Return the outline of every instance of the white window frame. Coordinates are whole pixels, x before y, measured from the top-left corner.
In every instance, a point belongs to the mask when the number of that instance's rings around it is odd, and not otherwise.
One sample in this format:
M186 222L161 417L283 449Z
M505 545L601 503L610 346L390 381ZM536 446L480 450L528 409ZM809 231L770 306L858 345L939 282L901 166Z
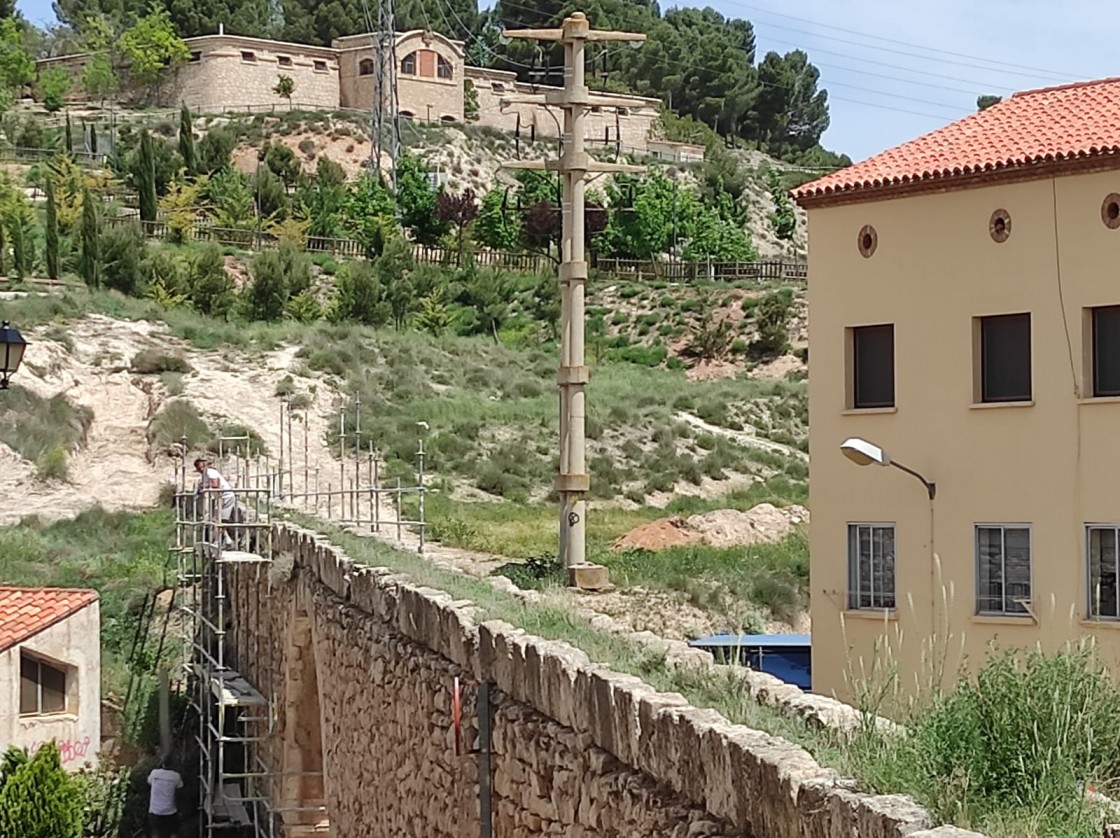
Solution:
M1087 591L1086 614L1088 620L1096 622L1107 622L1120 621L1120 524L1099 522L1101 523L1086 523L1085 528L1085 566ZM1093 530L1114 530L1116 540L1117 584L1117 615L1103 615L1095 613L1094 602L1098 600L1094 593L1094 586L1092 574L1091 535Z
M895 522L877 521L854 521L847 524L845 533L847 540L847 610L858 611L895 611L897 607L898 541L897 526ZM872 536L875 529L888 529L892 530L894 549L893 568L894 590L890 592L891 605L874 605L877 596L884 597L884 593L875 591L873 586L869 589L872 605L861 605L860 600L863 593L858 576L859 560L858 554L859 544L859 531L862 527L872 529ZM873 552L870 560L873 566L874 558Z
M1030 523L983 522L974 524L973 536L975 611L976 616L1005 617L1031 619L1034 600L1034 589L1033 570L1034 566L1033 527ZM1001 608L997 610L991 608L981 609L981 582L979 544L979 535L981 529L1000 529L1002 534L1001 539L1001 583L1003 590ZM1022 606L1023 610L1008 610L1009 599L1006 590L1006 530L1026 530L1028 550L1028 579L1029 593L1026 606Z

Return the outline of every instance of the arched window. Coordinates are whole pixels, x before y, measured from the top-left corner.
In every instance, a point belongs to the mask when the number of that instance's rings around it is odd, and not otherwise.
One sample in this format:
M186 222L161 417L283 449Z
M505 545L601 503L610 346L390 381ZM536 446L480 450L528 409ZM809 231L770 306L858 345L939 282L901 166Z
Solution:
M404 75L417 75L417 55L415 51L402 58L400 66L400 73Z
M439 78L449 80L453 78L453 72L451 63L441 56L437 56L437 74Z
M374 60L367 58L361 60L359 64L359 75L364 76L372 75L374 72Z
M414 118L414 114L412 112L405 110L398 111L398 115L401 120L410 121Z
M456 118L452 115L445 114L440 117L440 121L443 123L452 123L456 122Z

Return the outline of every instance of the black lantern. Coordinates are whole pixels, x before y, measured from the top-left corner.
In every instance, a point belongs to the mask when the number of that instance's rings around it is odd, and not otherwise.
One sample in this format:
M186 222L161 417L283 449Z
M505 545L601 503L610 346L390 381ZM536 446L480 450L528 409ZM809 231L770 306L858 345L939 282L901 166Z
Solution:
M0 372L0 389L8 389L11 376L16 373L20 365L27 345L25 340L17 329L11 327L8 321L4 320L0 326L0 352L3 362Z

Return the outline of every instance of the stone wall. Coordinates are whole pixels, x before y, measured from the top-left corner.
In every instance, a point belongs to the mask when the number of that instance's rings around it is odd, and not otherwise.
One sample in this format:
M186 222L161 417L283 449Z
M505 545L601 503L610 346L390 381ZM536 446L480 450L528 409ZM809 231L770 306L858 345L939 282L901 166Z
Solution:
M492 685L493 834L502 838L542 835L697 836L881 836L965 834L950 830L927 831L929 816L906 798L861 794L794 744L727 722L716 712L690 707L680 696L660 694L637 679L608 671L568 645L541 640L499 621L476 624L470 604L413 584L387 570L358 566L312 533L281 526L274 537L279 556L273 568L231 567L232 641L243 672L278 700L278 733L265 757L275 773L323 770L323 780L278 776L270 794L284 806L313 806L320 795L337 836L477 836L479 831L476 695L480 682ZM462 751L456 754L452 720L452 686L457 675L463 683Z

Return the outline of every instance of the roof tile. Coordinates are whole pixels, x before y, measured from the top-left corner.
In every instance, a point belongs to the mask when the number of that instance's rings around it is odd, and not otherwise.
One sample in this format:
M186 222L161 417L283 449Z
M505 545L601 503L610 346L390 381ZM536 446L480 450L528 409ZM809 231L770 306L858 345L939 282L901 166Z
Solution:
M33 636L99 599L96 591L84 589L46 588L24 588L0 586L0 652L5 650Z
M793 194L799 199L810 199L948 177L1025 167L1044 162L1120 154L1120 77L1017 93L1000 103L930 133L799 187Z

